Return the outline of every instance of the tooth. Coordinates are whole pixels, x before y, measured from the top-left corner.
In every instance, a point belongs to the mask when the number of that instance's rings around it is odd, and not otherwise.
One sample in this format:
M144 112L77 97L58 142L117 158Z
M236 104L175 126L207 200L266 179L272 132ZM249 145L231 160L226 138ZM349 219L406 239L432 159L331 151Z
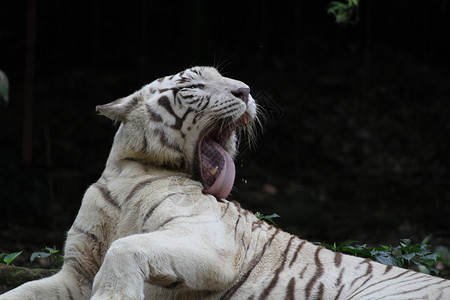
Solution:
M215 176L218 171L218 166L217 166L210 172L212 176Z

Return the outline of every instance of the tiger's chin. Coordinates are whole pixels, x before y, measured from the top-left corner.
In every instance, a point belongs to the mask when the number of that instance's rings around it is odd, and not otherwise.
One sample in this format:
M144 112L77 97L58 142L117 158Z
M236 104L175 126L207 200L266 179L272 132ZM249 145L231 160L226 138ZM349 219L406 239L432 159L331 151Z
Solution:
M249 123L253 119L247 111L244 115L236 121L220 126L216 126L208 130L206 134L202 135L198 143L198 157L200 174L201 180L205 188L204 193L213 195L219 198L226 198L230 193L234 184L235 174L235 165L232 156L225 150L227 143L234 143L231 138L231 136L234 130L239 127Z

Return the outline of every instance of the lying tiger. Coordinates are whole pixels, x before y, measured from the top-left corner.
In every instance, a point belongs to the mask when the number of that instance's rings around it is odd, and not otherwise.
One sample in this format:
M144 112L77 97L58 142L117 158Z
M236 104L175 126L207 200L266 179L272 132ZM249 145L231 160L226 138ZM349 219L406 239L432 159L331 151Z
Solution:
M86 190L80 210L68 234L63 269L52 277L28 283L0 296L0 300L54 299L332 299L450 299L450 281L427 275L333 252L289 234L260 220L237 203L225 200L232 188L235 175L233 157L236 152L237 137L236 130L251 127L256 117L257 108L248 86L241 82L221 76L216 69L209 67L194 67L172 76L160 78L131 95L108 104L96 107L98 113L121 123L101 178Z

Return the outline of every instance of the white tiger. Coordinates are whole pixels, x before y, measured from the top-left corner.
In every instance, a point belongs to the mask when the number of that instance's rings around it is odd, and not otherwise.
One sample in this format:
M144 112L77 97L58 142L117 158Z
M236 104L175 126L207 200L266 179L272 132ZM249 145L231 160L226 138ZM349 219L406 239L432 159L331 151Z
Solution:
M101 178L86 191L79 213L68 234L65 249L65 261L61 271L52 277L28 283L0 296L0 300L51 299L320 299L450 299L450 281L404 269L379 264L370 260L335 253L289 234L260 220L237 203L225 200L232 187L235 169L232 158L236 151L236 128L251 125L256 115L256 104L244 83L221 76L216 69L209 67L194 67L175 75L157 80L131 95L106 105L98 106L96 111L109 118L121 122Z

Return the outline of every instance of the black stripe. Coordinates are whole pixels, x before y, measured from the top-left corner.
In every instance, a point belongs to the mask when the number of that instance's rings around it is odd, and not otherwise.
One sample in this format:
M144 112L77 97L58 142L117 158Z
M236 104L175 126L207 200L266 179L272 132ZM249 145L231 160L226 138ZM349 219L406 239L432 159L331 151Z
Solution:
M377 282L371 284L365 287L365 290L366 290L371 287L376 285L381 284L385 282L399 278L404 275L408 273L415 273L411 270L407 270L393 277L387 278ZM355 294L352 294L350 298L346 299L349 300L353 298L360 293L364 291L364 290L362 290ZM375 293L383 289L386 287L382 287L375 291L372 292Z
M291 236L282 256L283 257L283 261L281 262L280 266L275 272L275 274L268 286L265 288L259 299L262 300L267 299L270 293L276 285L279 279L280 274L284 269L289 251L291 246L292 241L295 237L296 236Z
M233 203L236 208L237 208L238 212L241 212L242 210L241 206L239 202L233 200L232 202L231 200L232 205Z
M314 275L310 280L306 286L305 293L306 299L309 299L311 294L312 289L317 280L323 275L324 270L323 265L320 260L319 258L319 254L322 249L325 247L319 246L316 250L314 259L316 267L316 271Z
M185 99L189 99L194 97L197 95L194 93L190 94L184 95L183 96L182 98ZM192 99L194 100L189 101L190 104L200 100L198 97L196 98Z
M151 184L154 182L166 179L172 176L163 176L161 177L155 177L148 179L142 181L137 184L136 185L125 199L125 202L127 202L138 192L147 185Z
M249 277L254 268L261 262L261 258L264 256L265 252L267 249L271 244L275 237L280 231L280 229L278 228L267 242L264 245L262 250L259 254L255 256L249 264L249 268L248 268L246 273L240 278L238 282L225 292L220 299L230 299L235 292L244 284Z
M308 265L305 265L305 266L300 273L299 276L300 279L303 279L304 275L305 271L306 272Z
M90 240L96 244L100 243L99 242L99 238L94 234L90 232L83 229L76 225L73 225L71 229L76 232L80 234L83 234L87 236Z
M414 293L414 292L421 291L431 286L435 286L435 285L439 284L435 282L427 285L420 285L424 283L423 278L422 279L421 277L419 282L413 281L406 279L402 281L395 281L390 285L397 285L400 283L410 283L407 285L420 286L413 290L407 289L409 290L399 292L395 294L390 295L390 296L399 295L410 295ZM367 291L367 286L365 289L355 294L353 294L351 298L355 297L357 295L366 291ZM384 287L381 288L375 291L371 291L370 293L373 294L384 289ZM426 281L434 280L436 278L432 277L428 277L430 278L426 278ZM420 273L416 273L414 274L418 274ZM439 299L441 298L437 298L435 299ZM419 274L422 275L424 274ZM423 277L425 276L420 276ZM445 281L447 280L442 280Z
M162 96L162 97L158 99L158 104L161 106L170 114L175 118L175 124L171 125L171 127L177 130L181 129L186 118L189 113L193 111L191 108L188 108L182 117L179 117L174 111L167 96Z
M382 274L384 275L388 273L389 271L393 269L393 266L391 265L387 265L384 273Z
M237 227L241 218L241 214L240 216L239 214L235 224L235 228L233 229L235 229L234 238L236 240L237 233L238 231Z
M367 258L368 259L365 259L361 262L359 264L367 263L368 265L368 269L367 267L366 273L354 279L350 285L350 288L360 279L367 276L368 275L372 273L372 268L373 270L371 263L370 265L371 260ZM366 280L361 286L354 290L356 291L364 284L368 281Z
M292 277L289 282L286 293L285 298L285 300L291 300L295 299L295 277Z
M237 100L233 99L229 99L231 100L221 101L218 100L214 102L216 103L212 105L211 108L212 109L217 107L221 105L224 105L231 102L235 102Z
M150 118L152 121L159 122L163 122L163 120L161 116L157 113L153 111L151 107L148 105L146 105L147 112L150 116Z
M71 290L67 286L65 283L64 285L66 289L66 290L69 300L73 300L75 299L72 294Z
M420 283L415 284L415 286L420 286L415 289L410 290L396 293L389 296L403 295L401 294L412 295L416 292L421 291L422 291L428 288L429 287L437 285L439 283L436 283L436 282L425 285L421 285L419 284L424 282L420 282ZM439 299L441 298L437 298L435 299ZM435 278L430 278L433 279ZM448 280L443 280L446 281Z
M173 88L168 88L158 89L159 93L163 93L167 91L171 91L174 98L174 104L176 100L176 95L177 95L180 89L181 88L175 87ZM165 95L164 97L166 97Z
M160 224L156 230L158 230L166 225L176 219L183 218L190 218L195 217L201 215L199 214L193 214L191 215L180 215L171 217L165 220L164 222Z
M230 203L231 202L228 202L224 211L221 216L222 219L225 215L229 207Z
M192 123L195 124L196 124L198 118L199 119L203 117L205 113L204 111L199 111L201 112L197 112L194 116Z
M339 268L340 264L341 266L342 258L342 254L338 252L335 252L334 262L336 267Z
M124 112L124 115L128 115L131 111L133 111L141 99L136 96L134 96L126 105Z
M321 282L319 285L318 296L317 294L317 299L323 299L324 288L324 284Z
M181 153L182 151L181 147L179 145L170 143L167 137L165 132L161 129L157 128L153 130L153 133L157 136L159 136L159 142L164 146Z
M205 104L198 110L202 111L209 105L210 101L210 99L206 99ZM200 103L200 104L203 103L203 98L201 102Z
M342 285L338 291L337 296L336 294L335 300L337 300L340 296L342 292L344 287L346 286L344 285Z
M252 231L256 230L256 229L261 227L264 224L266 224L264 220L259 219L258 221L252 223Z
M224 111L224 114L228 111L225 111L224 110L232 108L235 108L237 105L239 108L240 104L239 102L233 102L225 106L224 104L226 103L221 103L220 107L219 108L220 111Z
M298 254L302 248L306 243L306 240L303 240L298 246L292 259L289 265L290 269L296 260L298 255Z
M75 271L75 274L80 276L83 278L79 278L82 280L77 280L77 282L84 281L87 285L92 284L93 279L95 275L85 264L81 263L80 263L78 259L74 257L66 257L65 255L64 260L64 264Z
M235 112L239 110L239 107L234 107L226 111L221 111L221 116L227 117L228 115L228 117L232 115Z
M102 195L104 200L111 205L119 210L121 210L121 208L118 202L112 196L110 192L107 188L107 187L102 184L98 183L95 183L94 186L100 191Z
M202 76L201 72L195 68L191 68L190 71L198 75L198 76Z
M368 267L365 274L357 278L351 283L350 288L351 289L354 283L361 278L368 276L368 277L365 281L361 283L359 287L355 288L352 293L353 293L357 292L356 294L353 294L353 296L359 294L361 292L363 292L368 289L364 286L369 280L373 278L372 271L373 269L369 259L365 259L364 261L359 264L361 264L366 262L368 263ZM359 292L356 291L360 290L361 288L361 291ZM370 276L367 275L371 274Z
M341 285L344 272L345 268L342 268L340 272L339 276L335 285L338 286L340 286Z
M147 153L148 145L148 143L146 135L145 134L141 137L143 138L142 146L142 150L140 150L144 153Z
M141 229L144 228L145 224L152 214L157 207L168 198L174 195L179 194L185 194L181 192L174 192L176 193L171 193L165 196L152 206L149 210L144 217L141 227Z
M182 84L181 83L191 82L192 80L191 78L187 77L181 75L181 78L177 80L177 84L178 83Z
M362 288L361 292L365 291L367 289L364 286L369 280L373 278L373 275L370 275L358 288L354 289L354 293L355 292ZM351 286L350 287L351 289Z

